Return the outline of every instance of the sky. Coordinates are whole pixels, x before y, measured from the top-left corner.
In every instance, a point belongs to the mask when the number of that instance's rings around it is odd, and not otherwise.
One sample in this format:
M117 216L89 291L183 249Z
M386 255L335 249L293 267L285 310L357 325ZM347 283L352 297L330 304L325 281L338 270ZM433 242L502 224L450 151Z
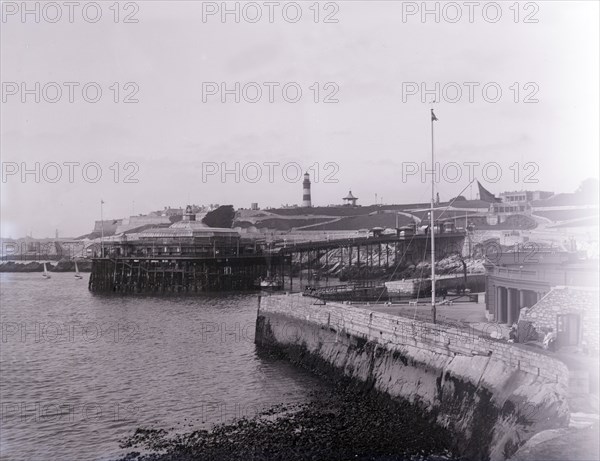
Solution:
M262 208L302 203L302 172L311 173L313 205L339 204L350 189L361 204L427 202L430 197L429 175L420 174L431 167L432 140L430 110L435 110L434 149L438 172L436 190L443 201L460 194L476 199L477 187L469 184L475 178L493 193L523 189L571 192L586 178L599 176L599 2L588 1L507 2L483 2L471 12L463 2L425 4L433 13L422 16L422 2L362 1L326 2L279 2L269 19L269 4L228 2L227 8L240 13L221 16L223 2L142 1L126 3L100 2L100 18L93 6L70 11L64 2L56 2L61 12L38 2L39 18L33 13L22 16L21 2L3 2L0 28L2 99L0 118L2 237L80 235L91 231L103 208L103 218L119 218L172 206L218 203L247 208L255 201Z

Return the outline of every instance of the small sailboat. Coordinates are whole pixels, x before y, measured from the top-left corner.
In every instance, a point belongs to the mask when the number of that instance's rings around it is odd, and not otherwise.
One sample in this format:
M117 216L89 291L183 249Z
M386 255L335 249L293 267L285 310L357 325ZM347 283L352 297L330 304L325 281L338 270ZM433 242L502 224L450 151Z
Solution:
M76 260L75 262L75 278L79 280L83 278L82 277L79 271L78 266Z
M279 278L273 277L271 277L267 276L269 277L260 278L258 281L258 285L262 288L276 289L280 289L283 288L283 280Z
M276 277L271 276L270 270L267 270L267 277L259 277L255 282L255 286L265 289L279 289L283 288L284 283L282 278Z
M43 263L44 271L42 276L46 279L50 279L51 277L49 273L48 272L46 263Z

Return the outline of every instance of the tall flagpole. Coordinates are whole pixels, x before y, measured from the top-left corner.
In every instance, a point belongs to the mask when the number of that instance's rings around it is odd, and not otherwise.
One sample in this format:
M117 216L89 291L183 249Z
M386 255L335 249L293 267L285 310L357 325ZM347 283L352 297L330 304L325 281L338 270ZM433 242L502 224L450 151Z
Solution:
M431 300L432 318L434 325L436 322L436 294L435 285L436 281L435 276L435 219L434 215L435 185L435 174L434 151L434 123L437 119L432 108L431 110L431 148L432 168L431 191L430 227L431 243Z
M104 233L103 220L103 206L104 202L101 198L100 208L101 216L101 257L104 257L103 246Z

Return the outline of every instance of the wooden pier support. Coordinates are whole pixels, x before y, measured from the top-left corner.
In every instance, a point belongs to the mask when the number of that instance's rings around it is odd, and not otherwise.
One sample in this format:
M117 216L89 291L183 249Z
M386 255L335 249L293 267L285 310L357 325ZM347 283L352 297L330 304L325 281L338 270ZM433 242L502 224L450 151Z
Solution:
M286 262L288 260L291 274L291 256L275 255L267 258L262 256L249 256L214 258L171 257L149 258L98 258L93 260L89 283L89 290L98 293L193 293L217 291L244 290L256 289L256 282L258 278L266 276L270 269L272 276L282 277Z

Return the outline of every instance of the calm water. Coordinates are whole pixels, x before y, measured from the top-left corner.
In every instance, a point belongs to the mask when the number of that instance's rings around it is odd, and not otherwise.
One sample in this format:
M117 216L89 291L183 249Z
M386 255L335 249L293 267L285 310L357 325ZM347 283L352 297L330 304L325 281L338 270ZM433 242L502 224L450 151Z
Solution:
M113 459L125 452L118 447L118 440L132 433L138 426L180 430L209 428L211 424L230 421L241 416L253 416L258 411L276 404L306 401L310 392L322 388L323 384L314 377L283 362L258 359L253 342L257 302L257 295L227 295L196 298L106 297L89 294L87 287L88 274L76 281L72 273L54 273L49 281L39 274L3 274L0 278L2 337L0 357L2 417L0 453L3 460L38 460Z

